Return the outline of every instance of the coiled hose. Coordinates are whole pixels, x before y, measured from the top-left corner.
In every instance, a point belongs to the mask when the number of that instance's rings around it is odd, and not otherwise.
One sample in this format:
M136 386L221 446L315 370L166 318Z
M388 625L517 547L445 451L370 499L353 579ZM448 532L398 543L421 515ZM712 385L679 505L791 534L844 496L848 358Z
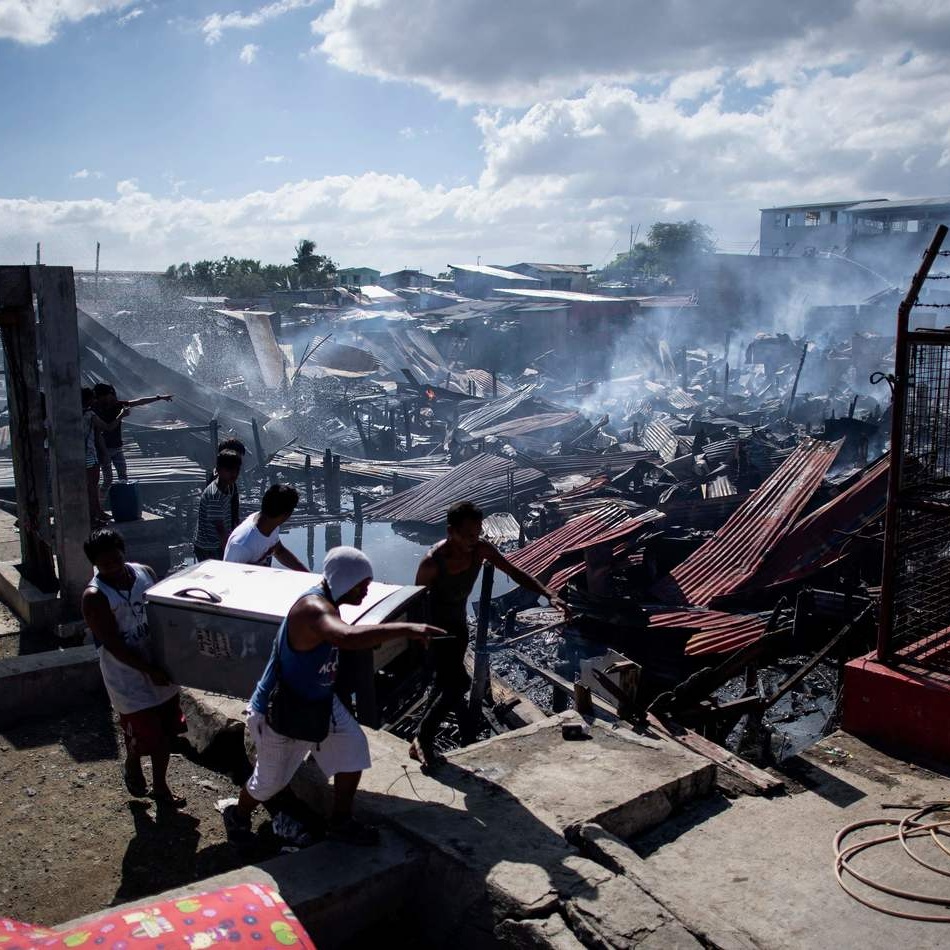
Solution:
M903 919L926 922L950 923L950 914L939 914L893 908L877 903L869 896L859 893L848 881L852 878L874 891L892 896L911 903L950 906L950 893L939 895L929 895L898 888L882 883L855 869L850 863L851 858L865 850L881 845L898 841L908 856L920 866L945 877L950 877L950 867L941 867L928 862L912 851L908 843L909 839L928 836L946 857L950 858L950 850L940 838L950 838L950 802L934 802L909 813L900 819L882 818L857 821L840 830L834 840L835 862L835 876L842 889L858 902L872 909ZM896 831L891 832L845 846L845 839L859 830L873 827L896 827ZM945 816L939 820L923 821L926 816L932 816L941 812Z

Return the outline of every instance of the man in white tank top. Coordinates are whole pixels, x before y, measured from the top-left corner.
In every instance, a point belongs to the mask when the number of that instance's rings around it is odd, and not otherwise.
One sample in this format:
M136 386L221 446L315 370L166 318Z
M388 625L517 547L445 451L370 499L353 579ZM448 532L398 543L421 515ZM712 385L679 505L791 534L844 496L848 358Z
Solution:
M127 788L132 795L144 796L148 791L141 758L150 757L152 766L152 796L159 803L180 808L185 802L172 793L166 779L173 737L186 731L185 723L179 703L178 688L155 662L145 614L145 592L156 580L151 568L126 561L124 540L115 530L103 528L93 532L84 544L85 552L96 572L82 595L83 616L96 641L104 683L122 728L127 754L124 775Z

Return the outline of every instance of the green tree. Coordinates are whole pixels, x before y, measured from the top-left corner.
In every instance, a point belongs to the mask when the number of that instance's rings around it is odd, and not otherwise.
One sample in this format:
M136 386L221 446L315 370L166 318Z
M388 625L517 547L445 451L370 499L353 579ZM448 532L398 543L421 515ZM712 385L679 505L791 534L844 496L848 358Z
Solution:
M337 270L336 265L327 255L316 255L316 243L309 239L301 239L296 245L293 263L297 270L300 288L318 288L330 285Z
M656 222L649 229L646 242L636 243L631 251L618 254L601 276L605 279L618 280L637 278L680 277L691 272L700 258L715 251L715 240L711 228L694 220L684 222Z

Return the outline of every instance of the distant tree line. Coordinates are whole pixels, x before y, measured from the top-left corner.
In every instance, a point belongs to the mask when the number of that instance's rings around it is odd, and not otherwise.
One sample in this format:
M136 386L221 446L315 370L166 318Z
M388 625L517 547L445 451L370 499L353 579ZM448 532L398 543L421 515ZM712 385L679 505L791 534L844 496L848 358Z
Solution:
M319 289L332 285L338 268L329 256L316 254L316 244L312 240L302 239L297 243L291 264L262 264L259 260L241 259L226 255L218 260L206 260L169 266L165 273L166 278L180 283L184 289L200 295L233 297L237 298L257 296L275 290Z
M716 242L711 228L694 220L684 222L656 222L648 230L646 241L634 244L632 250L617 254L613 261L600 273L603 280L620 280L670 277L675 279L691 268L701 256L715 252Z

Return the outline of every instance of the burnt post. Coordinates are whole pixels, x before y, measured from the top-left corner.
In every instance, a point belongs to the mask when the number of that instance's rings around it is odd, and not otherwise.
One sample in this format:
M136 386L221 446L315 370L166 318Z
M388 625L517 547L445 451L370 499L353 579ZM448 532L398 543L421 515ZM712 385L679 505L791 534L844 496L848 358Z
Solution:
M410 422L410 414L407 406L403 405L402 411L405 443L407 456L410 456L412 451L412 436Z
M331 494L332 502L332 512L338 514L341 509L341 482L340 459L339 455L332 455L331 466L332 478L331 476L332 490Z
M306 496L308 511L312 512L314 508L313 475L312 472L312 459L310 454L306 454L304 460L304 473Z
M474 653L474 673L470 697L469 711L473 729L477 726L480 716L481 706L488 690L490 676L487 638L490 614L494 572L494 566L486 562L483 567Z
M211 465L212 472L216 468L217 462L219 435L219 427L217 419L212 419L209 423L209 434Z
M266 463L266 458L263 447L258 424L256 418L251 418L252 430L256 456L258 460L258 464L262 477L265 475Z
M2 267L0 271L0 328L5 356L11 444L17 507L20 525L21 571L25 578L41 590L49 592L55 591L57 585L52 548L52 532L50 522L50 501L47 484L44 442L45 434L41 408L35 316L28 267ZM88 512L81 518L88 525Z

